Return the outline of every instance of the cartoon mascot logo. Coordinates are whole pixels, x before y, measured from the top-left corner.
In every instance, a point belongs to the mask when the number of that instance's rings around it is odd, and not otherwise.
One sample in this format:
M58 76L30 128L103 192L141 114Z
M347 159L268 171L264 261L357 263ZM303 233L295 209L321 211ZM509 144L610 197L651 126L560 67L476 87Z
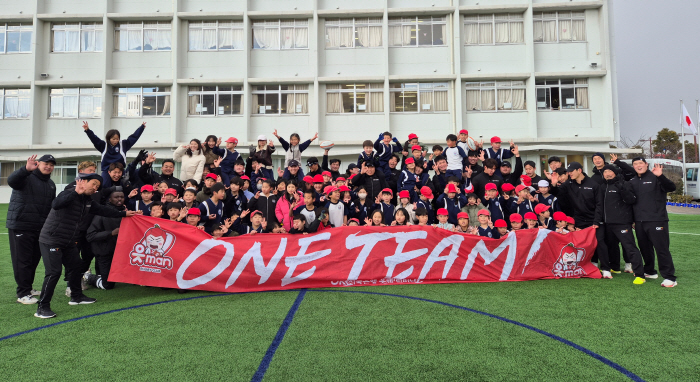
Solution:
M163 269L172 269L174 260L166 255L173 246L175 242L175 235L161 228L157 224L146 230L143 237L134 245L130 255L130 264L136 266L141 266L158 268Z
M579 265L585 256L585 249L575 247L573 243L570 243L563 247L558 258L554 264L552 271L555 277L562 277L566 278L571 277L579 277L586 274L585 270Z

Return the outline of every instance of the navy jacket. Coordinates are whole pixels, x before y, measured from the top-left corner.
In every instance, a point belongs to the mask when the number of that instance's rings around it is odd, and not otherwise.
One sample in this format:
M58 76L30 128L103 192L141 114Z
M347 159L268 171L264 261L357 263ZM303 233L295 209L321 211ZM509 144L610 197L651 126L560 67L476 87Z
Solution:
M103 140L96 136L92 130L85 130L85 132L97 150L102 153L101 160L101 166L102 172L106 172L111 164L117 162L122 163L126 169L126 152L137 142L146 127L142 124L133 134L126 139L120 141L119 145L113 146L109 145Z
M448 222L454 225L458 224L457 214L462 211L460 209L468 203L466 196L463 194L457 194L455 198L453 199L448 198L447 194L443 193L437 199L435 204L437 208L446 208L448 212Z

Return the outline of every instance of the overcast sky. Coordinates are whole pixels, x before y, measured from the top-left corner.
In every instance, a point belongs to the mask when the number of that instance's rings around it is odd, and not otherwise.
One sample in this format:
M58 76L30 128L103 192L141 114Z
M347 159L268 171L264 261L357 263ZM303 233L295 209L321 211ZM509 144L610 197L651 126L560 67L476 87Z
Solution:
M697 17L700 12L700 0L615 0L614 4L617 81L621 134L635 141L642 135L655 137L657 131L665 127L678 131L680 127L680 99L684 100L686 107L697 125L697 111L695 111L695 100L700 98L700 25ZM687 140L692 142L692 136L686 136Z

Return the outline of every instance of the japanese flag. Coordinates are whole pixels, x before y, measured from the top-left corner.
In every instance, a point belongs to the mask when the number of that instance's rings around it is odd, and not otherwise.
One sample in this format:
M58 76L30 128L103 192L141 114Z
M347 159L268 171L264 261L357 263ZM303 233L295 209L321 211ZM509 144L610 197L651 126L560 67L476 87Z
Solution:
M697 131L691 118L685 106L683 104L683 113L681 119L681 121L685 128L686 128L692 132L693 134L697 134Z

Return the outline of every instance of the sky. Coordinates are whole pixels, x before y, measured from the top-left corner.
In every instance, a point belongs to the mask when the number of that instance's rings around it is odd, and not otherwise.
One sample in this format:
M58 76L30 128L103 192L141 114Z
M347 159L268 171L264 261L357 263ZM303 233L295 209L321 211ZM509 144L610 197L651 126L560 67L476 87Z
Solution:
M615 44L619 115L622 137L626 137L636 142L641 137L655 137L657 131L665 127L678 131L680 127L680 102L682 98L693 120L697 126L696 99L700 99L700 26L697 16L700 12L700 0L614 0ZM686 136L686 140L692 142L693 136Z

